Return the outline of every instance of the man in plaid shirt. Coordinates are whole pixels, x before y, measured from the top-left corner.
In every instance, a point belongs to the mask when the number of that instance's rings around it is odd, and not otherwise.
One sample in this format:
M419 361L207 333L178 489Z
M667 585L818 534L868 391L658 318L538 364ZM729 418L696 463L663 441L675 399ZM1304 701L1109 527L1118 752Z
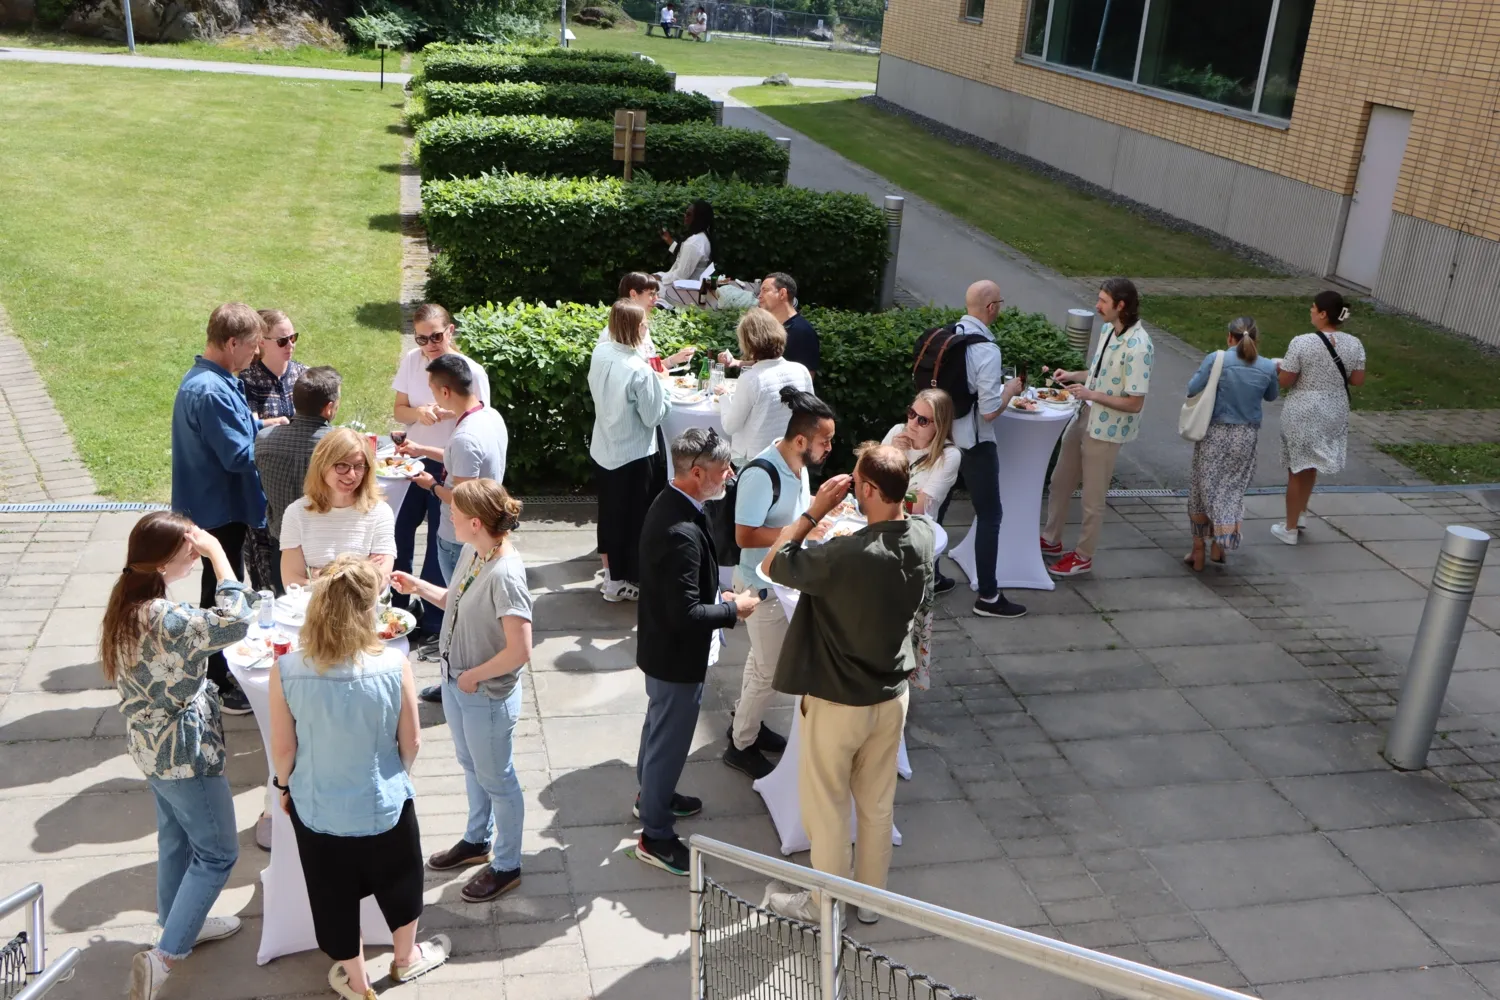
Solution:
M304 481L312 454L317 444L331 428L331 421L339 405L342 376L329 365L306 369L293 388L294 413L287 425L269 427L257 437L255 457L267 503L267 526L274 544L275 556L270 560L269 577L277 594L284 593L280 571L279 540L283 512L304 495Z

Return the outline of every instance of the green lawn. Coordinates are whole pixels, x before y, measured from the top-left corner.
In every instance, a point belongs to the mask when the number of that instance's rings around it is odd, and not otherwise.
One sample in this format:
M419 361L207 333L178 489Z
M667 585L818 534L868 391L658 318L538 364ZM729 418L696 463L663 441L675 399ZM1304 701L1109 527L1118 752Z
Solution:
M1416 444L1406 445L1379 445L1380 449L1396 458L1421 476L1435 483L1463 485L1500 483L1500 443L1453 445Z
M1201 277L1263 276L1266 271L1211 246L1205 239L1162 228L1126 210L979 151L935 137L901 117L887 114L843 91L758 86L734 90L733 95L762 109L770 116L963 219L1045 265L1066 274Z
M1366 385L1353 390L1354 408L1368 410L1487 408L1500 407L1500 361L1461 337L1442 332L1402 317L1375 312L1372 306L1357 302L1345 330L1361 338L1367 353ZM1299 298L1163 297L1149 296L1142 303L1142 317L1205 351L1224 347L1226 323L1243 314L1255 317L1260 333L1261 353L1273 357L1281 356L1292 336L1312 331L1308 313L1309 300Z
M644 53L671 71L686 75L736 75L764 77L779 73L805 78L875 82L878 63L877 56L810 47L785 45L743 39L715 38L704 44L685 39L665 39L658 31L649 37L644 34L644 25L639 24L633 29L599 29L573 24L571 28L577 37L574 47Z
M400 92L380 92L374 84L318 82L8 63L0 79L0 135L4 135L6 183L0 185L0 296L103 492L121 499L164 499L169 493L170 414L174 390L202 344L206 320L213 307L230 299L287 310L302 336L296 355L302 362L335 364L346 378L342 416L385 427L390 381L398 355L400 240L397 232Z
M378 72L380 65L378 53L355 53L306 45L289 48L250 48L236 37L221 41L192 41L173 43L136 43L137 55L198 60L253 63ZM94 52L104 54L129 55L123 43L53 32L0 31L0 47L11 46ZM389 73L399 70L401 52L387 54L386 68Z

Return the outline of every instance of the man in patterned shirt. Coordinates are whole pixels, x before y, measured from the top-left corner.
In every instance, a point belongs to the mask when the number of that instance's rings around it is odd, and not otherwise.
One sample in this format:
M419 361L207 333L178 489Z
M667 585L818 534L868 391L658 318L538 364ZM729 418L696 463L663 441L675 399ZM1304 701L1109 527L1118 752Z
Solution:
M338 408L341 389L341 375L329 365L306 369L293 388L294 414L287 425L269 427L260 433L256 442L255 457L267 503L267 526L275 547L278 551L283 511L304 495L304 481L311 456L317 444L331 429L331 421ZM278 595L284 592L280 572L279 558L269 561L272 585Z

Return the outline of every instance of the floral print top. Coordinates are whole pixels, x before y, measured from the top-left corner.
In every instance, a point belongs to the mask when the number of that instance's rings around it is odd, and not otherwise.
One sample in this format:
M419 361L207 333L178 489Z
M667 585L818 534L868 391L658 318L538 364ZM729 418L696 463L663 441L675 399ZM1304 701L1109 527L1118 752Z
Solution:
M116 684L122 700L120 709L126 720L128 750L147 778L176 779L222 775L226 761L218 689L207 681L206 670L210 655L246 637L253 614L248 590L238 582L229 581L218 584L216 608L203 609L158 598L143 609L148 623L141 637L136 662L117 673Z

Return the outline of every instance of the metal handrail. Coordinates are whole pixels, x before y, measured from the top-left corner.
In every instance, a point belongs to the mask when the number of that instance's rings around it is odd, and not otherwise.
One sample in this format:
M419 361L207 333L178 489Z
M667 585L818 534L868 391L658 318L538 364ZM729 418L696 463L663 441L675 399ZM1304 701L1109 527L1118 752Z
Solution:
M77 947L70 948L54 963L47 965L45 957L46 937L44 894L41 883L34 882L0 901L0 920L24 907L30 906L27 933L28 957L28 983L11 1000L39 1000L58 983L70 977L81 957L81 953Z
M825 999L838 996L833 984L838 972L838 909L831 904L835 898L980 949L1133 1000L1250 1000L1247 995L1121 958L951 910L761 854L701 835L690 837L690 886L692 894L690 967L695 999L700 997L702 928L698 903L704 888L703 856L710 856L822 894L821 917L820 978Z
M59 983L71 977L81 956L80 950L76 947L71 947L55 962L50 965L41 973L29 981L27 986L14 996L11 1000L39 1000Z

